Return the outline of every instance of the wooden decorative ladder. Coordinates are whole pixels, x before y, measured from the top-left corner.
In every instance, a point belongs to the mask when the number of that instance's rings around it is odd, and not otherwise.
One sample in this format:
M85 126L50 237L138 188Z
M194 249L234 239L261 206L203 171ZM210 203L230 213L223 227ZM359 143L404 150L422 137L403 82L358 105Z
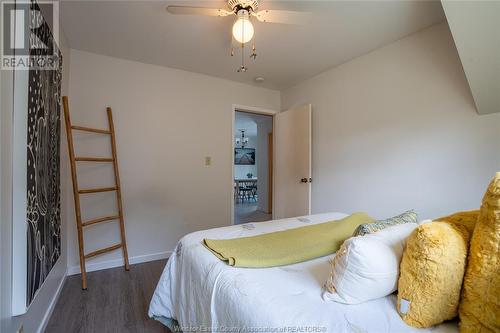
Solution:
M64 95L62 99L63 103L68 146L71 168L72 179L76 218L78 237L80 264L82 280L82 289L87 290L86 267L86 260L101 254L116 250L122 248L125 265L125 270L129 271L129 265L125 233L122 201L116 147L115 133L111 107L107 107L107 112L109 129L105 130L71 125L68 97ZM79 189L78 184L76 162L106 162L113 163L115 183L115 187L110 187L87 189ZM110 221L119 220L121 243L85 254L84 249L84 240L83 229L94 224ZM72 130L108 135L110 135L111 140L112 158L90 157L75 157ZM105 192L110 192L112 191L116 192L118 211L117 215L102 217L83 222L81 216L80 195Z

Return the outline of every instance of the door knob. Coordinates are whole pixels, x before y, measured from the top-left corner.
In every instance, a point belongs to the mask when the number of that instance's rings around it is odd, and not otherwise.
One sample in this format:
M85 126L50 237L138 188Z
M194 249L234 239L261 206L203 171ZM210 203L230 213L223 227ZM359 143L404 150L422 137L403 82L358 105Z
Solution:
M308 183L309 179L308 181L308 178L303 178L299 181L302 183Z

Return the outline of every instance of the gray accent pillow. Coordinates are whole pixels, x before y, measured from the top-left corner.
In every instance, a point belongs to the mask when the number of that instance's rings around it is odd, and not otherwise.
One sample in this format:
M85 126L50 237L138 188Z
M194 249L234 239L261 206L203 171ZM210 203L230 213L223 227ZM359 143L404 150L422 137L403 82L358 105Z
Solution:
M400 224L409 223L418 223L418 217L417 213L413 210L409 210L401 214L384 220L377 220L373 222L359 225L354 231L353 236L362 236L368 234L373 233L391 226Z

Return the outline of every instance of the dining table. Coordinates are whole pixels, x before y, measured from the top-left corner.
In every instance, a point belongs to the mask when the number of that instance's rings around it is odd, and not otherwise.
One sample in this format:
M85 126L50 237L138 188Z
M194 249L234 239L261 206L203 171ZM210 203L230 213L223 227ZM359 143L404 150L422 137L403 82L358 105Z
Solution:
M255 199L258 177L254 177L250 178L234 178L234 193L236 201L248 199L251 197Z

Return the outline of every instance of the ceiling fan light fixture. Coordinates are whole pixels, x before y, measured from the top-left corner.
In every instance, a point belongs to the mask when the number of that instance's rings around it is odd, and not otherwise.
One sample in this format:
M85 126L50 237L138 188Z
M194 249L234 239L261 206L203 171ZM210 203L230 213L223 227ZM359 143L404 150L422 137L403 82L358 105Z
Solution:
M229 0L227 1L229 10L230 10L236 13L239 9L249 9L254 12L257 11L260 1L261 0Z
M237 71L245 73L248 69L245 65L245 60L247 56L245 44L252 41L249 58L253 60L257 59L256 44L254 36L255 31L249 16L253 16L252 20L257 20L261 22L288 24L302 24L310 19L310 13L284 10L258 10L259 5L261 0L226 0L228 9L201 7L170 5L167 6L167 11L172 14L213 16L222 17L236 15L237 18L233 25L232 30L231 48L230 55L235 56L235 45L234 41L238 41L241 55L241 65ZM264 78L256 78L256 82L262 82Z
M235 39L237 42L244 44L252 40L254 33L254 28L249 18L249 11L241 9L238 13L238 17L236 21L233 26L232 32Z

